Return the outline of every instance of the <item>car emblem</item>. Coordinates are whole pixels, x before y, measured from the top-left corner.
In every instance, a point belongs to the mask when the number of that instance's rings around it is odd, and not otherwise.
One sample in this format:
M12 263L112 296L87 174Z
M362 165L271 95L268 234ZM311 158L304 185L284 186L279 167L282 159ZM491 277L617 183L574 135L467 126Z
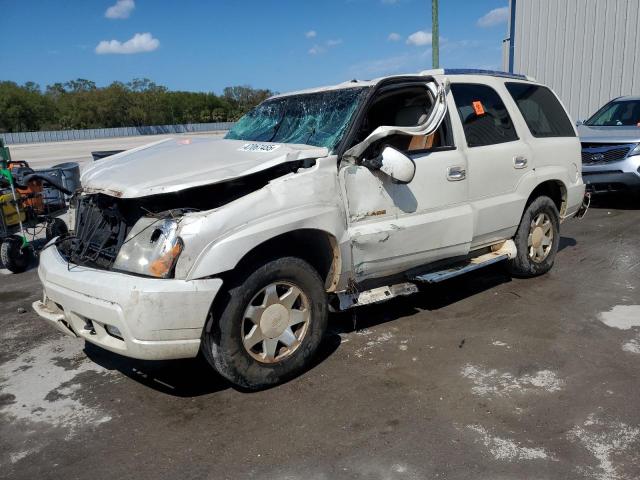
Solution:
M604 155L601 153L596 153L591 155L591 160L596 161L600 161L604 159Z

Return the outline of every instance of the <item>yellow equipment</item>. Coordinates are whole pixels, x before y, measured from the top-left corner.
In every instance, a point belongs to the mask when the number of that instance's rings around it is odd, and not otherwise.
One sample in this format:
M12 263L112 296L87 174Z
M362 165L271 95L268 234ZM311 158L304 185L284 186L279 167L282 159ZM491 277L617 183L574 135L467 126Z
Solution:
M0 205L2 208L2 215L4 219L4 224L7 226L12 226L17 225L21 222L25 222L26 218L26 214L24 210L17 208L12 193L8 192L9 193L0 193ZM18 193L18 200L20 197Z

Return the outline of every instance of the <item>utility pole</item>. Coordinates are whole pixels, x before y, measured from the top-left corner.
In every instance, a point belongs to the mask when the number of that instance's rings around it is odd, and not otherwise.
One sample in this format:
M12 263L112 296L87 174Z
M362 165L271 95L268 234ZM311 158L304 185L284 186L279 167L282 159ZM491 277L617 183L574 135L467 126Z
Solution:
M439 68L439 32L438 9L438 0L432 0L432 65L434 69Z

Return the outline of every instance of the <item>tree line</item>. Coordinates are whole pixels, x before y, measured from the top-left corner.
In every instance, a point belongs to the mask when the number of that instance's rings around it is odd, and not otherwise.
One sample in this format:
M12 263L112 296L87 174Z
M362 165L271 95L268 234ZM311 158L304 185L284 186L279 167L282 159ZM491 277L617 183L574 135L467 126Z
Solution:
M234 121L256 105L273 94L270 90L252 88L248 86L234 86L225 88L222 95L201 92L172 91L145 78L135 79L128 83L114 82L105 87L97 87L94 81L80 79L49 85L43 90L37 83L27 82L22 85L9 81L0 81L0 132L82 129Z

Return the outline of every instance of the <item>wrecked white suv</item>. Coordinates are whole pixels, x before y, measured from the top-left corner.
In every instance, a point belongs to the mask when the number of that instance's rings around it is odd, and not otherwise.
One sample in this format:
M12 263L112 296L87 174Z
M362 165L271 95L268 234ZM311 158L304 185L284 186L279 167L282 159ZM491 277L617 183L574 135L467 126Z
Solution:
M327 324L327 312L414 293L419 282L434 283L497 261L505 261L514 275L531 276L547 272L555 261L561 220L576 214L583 201L580 143L564 108L548 88L522 76L494 72L436 71L357 82L272 97L241 118L224 139L167 139L101 160L84 172L73 236L57 239L41 253L39 271L45 298L34 304L35 311L61 330L117 353L140 359L170 359L194 357L201 351L214 368L231 382L245 388L259 388L277 383L302 371L318 347Z

